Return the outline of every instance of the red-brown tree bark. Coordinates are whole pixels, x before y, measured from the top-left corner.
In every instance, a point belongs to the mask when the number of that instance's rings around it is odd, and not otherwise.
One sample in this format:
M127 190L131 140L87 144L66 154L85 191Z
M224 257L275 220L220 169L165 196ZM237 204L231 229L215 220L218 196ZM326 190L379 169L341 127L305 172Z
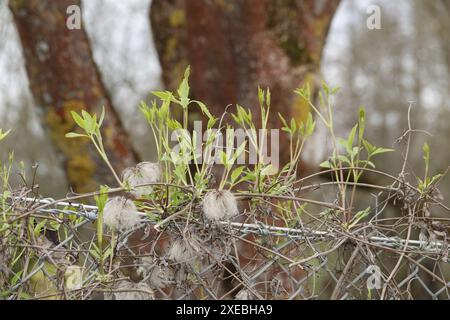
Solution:
M313 94L317 93L320 81L320 60L331 20L339 4L338 0L319 1L305 0L153 0L150 12L153 32L163 71L163 79L168 89L173 90L178 86L186 66L190 65L192 70L190 82L194 98L205 102L215 116L221 116L227 105L238 103L251 109L256 118L260 117L257 96L257 86L269 87L271 91L271 116L268 124L273 128L280 128L278 112L288 118L293 117L299 122L303 121L310 110L308 103L294 94L294 89L309 82ZM306 272L298 267L283 268L275 264L259 275L253 288L264 298L278 298L267 292L267 285L273 278L279 278L281 285L289 296L294 293L293 278L297 281L305 277ZM243 241L237 241L239 263L245 266L249 278L268 261L255 246ZM282 165L289 160L289 140L283 137L280 140L281 161ZM222 282L232 287L237 285L232 277ZM283 219L271 218L264 223L275 224ZM289 252L297 249L290 246L284 249ZM246 236L247 241L252 240L250 236Z
M119 172L126 167L134 164L137 158L119 118L113 107L109 96L102 83L100 75L94 62L88 38L83 28L70 30L66 27L67 9L70 5L80 5L80 0L11 0L9 5L12 12L23 47L30 87L36 104L41 109L42 119L56 148L62 156L70 185L76 192L84 192L97 189L99 184L115 185L113 177L87 139L65 139L65 133L75 130L76 126L71 116L71 111L78 112L82 109L99 115L103 105L107 113L103 125L104 145L114 168Z
M192 70L191 85L195 98L203 101L211 108L214 114L221 115L227 105L238 103L253 110L258 115L257 86L270 88L272 95L272 115L270 125L276 128L281 128L277 113L303 121L310 110L307 103L293 93L294 89L308 82L314 90L320 82L320 61L331 21L340 0L248 0L244 1L236 0L227 1L215 0L153 0L150 12L153 32L163 71L163 78L167 88L172 90L178 85L186 66L190 65ZM284 150L288 139L281 139L280 150Z

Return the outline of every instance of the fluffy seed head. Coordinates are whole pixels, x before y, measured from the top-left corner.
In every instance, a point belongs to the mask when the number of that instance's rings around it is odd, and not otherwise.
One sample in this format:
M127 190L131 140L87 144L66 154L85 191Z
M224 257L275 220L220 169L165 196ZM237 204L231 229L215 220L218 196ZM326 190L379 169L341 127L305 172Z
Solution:
M159 181L161 174L161 170L159 164L155 163L147 162L142 162L138 164L137 164L136 168L140 171L143 176L148 182L149 183L154 183L158 181Z
M166 287L172 283L174 279L174 273L170 268L166 266L156 265L154 257L142 257L140 263L138 270L138 274L142 276L147 282L151 288L157 289L161 289Z
M236 198L234 196L230 191L226 190L214 190L208 192L205 196L203 203L203 211L205 216L208 220L215 221L230 219L235 216L239 214Z
M251 300L252 298L252 294L246 289L242 289L236 294L235 299L236 300Z
M233 247L231 239L231 237L216 237L208 241L208 255L212 257L214 261L224 261L229 259L229 255L230 255Z
M179 239L181 240L176 240L172 245L169 251L168 255L169 259L170 259L178 263L191 263L198 255L193 245L189 243L188 242L188 241L184 239Z
M109 199L105 205L103 213L103 223L112 229L119 231L122 231L133 228L135 226L141 223L142 220L133 201L129 200L124 197L115 197Z
M123 280L117 285L116 290L117 290L114 294L115 300L154 300L154 293L148 284L143 282L135 283L131 281Z
M127 183L133 188L131 192L135 197L141 197L150 194L154 188L151 186L147 186L135 187L138 185L154 183L158 182L160 180L161 172L160 166L158 164L149 162L142 162L133 167L125 169L122 173L122 180Z

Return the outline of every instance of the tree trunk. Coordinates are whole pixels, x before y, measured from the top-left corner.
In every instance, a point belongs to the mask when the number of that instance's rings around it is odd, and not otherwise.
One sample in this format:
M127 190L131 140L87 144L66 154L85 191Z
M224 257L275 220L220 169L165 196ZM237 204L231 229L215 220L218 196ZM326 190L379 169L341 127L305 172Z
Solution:
M69 5L80 5L80 0L11 0L9 4L22 42L30 86L36 105L41 108L43 122L64 162L68 180L74 191L83 192L94 190L101 184L115 185L113 177L87 139L65 139L65 133L75 130L76 126L71 116L71 111L79 112L84 109L91 113L100 114L103 105L107 114L102 127L105 148L113 166L118 172L136 162L137 158L120 120L111 103L93 59L89 41L83 28L70 30L66 27L67 9Z
M449 37L450 23L449 17L450 13L450 3L445 0L438 0L440 1L426 2L419 1L415 2L419 5L419 11L421 8L420 6L424 6L432 15L436 19L437 29L437 35L441 42L443 54L447 68L450 75L450 35Z
M331 21L340 0L317 1L313 0L232 0L228 1L210 0L153 0L150 12L153 33L163 72L163 79L168 89L172 90L178 85L186 66L190 65L192 70L191 85L195 98L203 101L210 107L215 115L221 115L227 105L237 103L250 108L258 116L257 86L270 88L272 95L272 115L270 125L274 128L281 128L277 112L287 117L293 116L299 122L304 119L310 110L307 103L293 93L294 89L308 82L314 91L317 90L320 77L320 64L322 52ZM288 150L288 139L280 139L280 150ZM282 153L282 161L288 159L286 152Z

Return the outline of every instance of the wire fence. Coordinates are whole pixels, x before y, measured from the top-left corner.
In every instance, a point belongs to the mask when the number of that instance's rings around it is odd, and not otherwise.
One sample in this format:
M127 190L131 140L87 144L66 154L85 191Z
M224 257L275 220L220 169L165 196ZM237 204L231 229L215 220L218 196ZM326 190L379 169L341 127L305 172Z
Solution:
M0 280L2 295L5 299L280 299L447 299L450 295L450 267L448 261L448 233L444 219L423 217L413 214L400 217L383 217L378 210L351 226L343 226L333 221L333 209L299 219L295 225L288 226L270 214L271 210L286 204L284 200L277 202L265 201L267 206L256 212L246 209L232 221L220 221L213 223L180 215L172 218L163 227L143 213L144 220L137 226L122 232L105 232L100 242L96 206L67 201L18 196L9 198L8 205L14 208L10 221L26 221L0 241ZM20 270L9 269L13 261L22 260Z

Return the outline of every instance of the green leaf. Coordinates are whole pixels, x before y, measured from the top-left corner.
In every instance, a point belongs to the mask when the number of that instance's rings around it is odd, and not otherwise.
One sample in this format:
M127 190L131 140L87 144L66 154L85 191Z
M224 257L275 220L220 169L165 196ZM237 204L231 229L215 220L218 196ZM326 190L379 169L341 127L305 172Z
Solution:
M14 274L14 275L11 280L11 285L16 285L19 280L21 276L24 271L25 270L21 270Z
M97 249L92 249L89 251L90 253L96 260L100 260L100 256L98 250L99 249L95 250Z
M333 87L331 91L332 96L333 95L339 92L341 88L338 86L334 87Z
M50 221L49 222L49 223L47 227L48 230L57 231L60 229L62 224L58 221L52 220Z
M266 93L266 104L268 108L270 108L271 102L271 93L269 88L267 88Z
M71 114L73 119L78 126L84 129L85 125L85 120L79 115L74 111L71 111Z
M294 118L291 118L290 125L290 127L292 134L296 134L295 133L297 129L297 124Z
M359 110L359 114L358 129L359 127L358 141L362 141L363 135L364 135L365 127L365 120L366 116L365 113L365 109L362 107L361 106Z
M103 239L104 235L103 224L103 211L106 203L108 199L108 193L109 187L104 185L100 186L100 194L93 197L95 198L96 204L98 208L97 213L98 214L97 221L97 241L99 249L99 252L101 252L103 247Z
M233 156L231 160L231 164L234 164L236 160L243 152L244 151L247 144L247 141L244 141L237 149Z
M175 119L168 119L167 124L168 128L173 131L177 130L181 130L182 128L182 126L180 122Z
M347 140L339 137L338 136L337 141L339 145L347 150Z
M168 91L152 91L151 93L155 96L161 99L162 100L170 100L172 93Z
M8 198L12 195L11 191L7 190L6 190L3 192L3 196L2 194L3 199L7 199Z
M5 132L2 131L2 129L0 129L0 141L4 139L10 132L10 130L9 130Z
M102 110L100 118L98 122L98 125L100 128L104 120L105 114L105 108L106 107L102 106Z
M396 151L394 149L380 148L376 148L376 150L375 150L371 153L371 157L372 156L385 153Z
M184 183L185 183L187 167L182 165L176 165L174 171L175 176L181 181Z
M208 121L207 125L207 129L209 129L213 128L218 119L214 117L211 117Z
M256 179L256 174L252 171L248 171L243 177L240 181L255 181Z
M88 137L87 135L83 134L81 134L73 132L70 132L66 134L65 137L68 138L75 138L84 137Z
M275 167L271 164L269 164L269 165L265 167L261 170L260 175L263 176L272 175L276 173Z
M298 95L308 101L310 100L311 94L310 86L308 82L304 84L304 86L294 91L298 94Z
M362 141L365 149L369 156L371 156L373 152L374 150L375 152L376 147L375 147L368 141L364 139Z
M251 119L243 107L239 105L236 105L237 111L237 116L240 121L241 119L241 123L246 123L248 124Z
M103 212L103 209L108 199L108 195L109 187L105 185L102 185L100 186L99 195L94 196L96 203L99 212Z
M315 129L315 122L311 113L308 113L306 124L306 130L303 135L304 135L305 139L306 138L312 135Z
M242 173L245 168L244 166L240 166L233 170L233 172L231 174L231 180L233 184L239 177Z
M285 119L281 114L282 113L278 113L278 115L281 121L284 128L289 129L290 129ZM287 132L290 132L290 130L287 130Z
M347 157L343 155L338 155L337 159L342 162L347 164L351 164L351 163L348 157Z
M366 164L374 169L376 168L375 164L373 162L366 160L360 160L359 162L362 164Z
M423 157L425 164L425 177L429 176L428 175L429 168L430 156L430 148L428 144L428 143L425 142L423 146L423 153L424 153Z
M324 81L322 81L322 85L323 91L326 93L327 97L330 93L330 89L326 82Z
M265 102L264 90L262 90L258 85L258 99L260 106L263 106Z
M94 117L84 110L82 110L81 113L83 118L82 121L83 125L82 127L86 132L86 133L90 135L94 133L96 129L97 124L96 122L96 118L95 114Z
M226 168L228 165L228 160L227 156L225 152L221 150L220 152L219 150L219 157L221 161L221 162Z
M238 125L242 126L243 122L242 124L242 120L239 116L232 113L231 114L232 118L233 118L237 125Z
M425 142L423 146L423 148L424 156L423 156L426 166L430 165L429 164L430 156L430 149L428 143Z
M321 106L326 106L325 98L322 91L320 91L319 94L319 101Z
M352 148L350 155L350 156L353 160L359 152L360 151L359 147L356 146Z
M319 165L321 168L330 169L332 168L331 164L329 160L327 160L323 162Z
M85 110L81 110L81 114L84 120L90 122L88 121L92 120L92 118L90 114L86 111Z
M355 125L352 129L347 140L347 144L346 148L349 155L350 153L351 155L353 146L356 133L356 131L358 127L358 125Z
M97 116L95 113L93 116L92 114L90 121L89 132L93 134L94 133L99 130L98 124L97 121Z
M430 179L430 185L434 184L435 182L443 177L443 174L438 174L434 176Z
M348 227L349 230L359 223L359 221L360 221L368 216L370 213L371 208L369 207L365 209L365 210L357 212L352 220L351 224Z
M44 219L36 225L34 229L34 236L37 237L39 236L42 230L47 222L47 219Z
M189 104L189 93L190 89L188 81L190 74L190 67L188 66L185 71L183 80L182 81L177 91L180 99L180 103L183 108L187 108Z
M209 118L207 119L212 119L214 118L210 112L209 110L204 103L196 100L193 100L195 101L191 101L197 104L200 108L203 114L204 114Z
M30 300L32 297L32 295L26 292L20 292L18 296L19 296L19 299L24 300Z

